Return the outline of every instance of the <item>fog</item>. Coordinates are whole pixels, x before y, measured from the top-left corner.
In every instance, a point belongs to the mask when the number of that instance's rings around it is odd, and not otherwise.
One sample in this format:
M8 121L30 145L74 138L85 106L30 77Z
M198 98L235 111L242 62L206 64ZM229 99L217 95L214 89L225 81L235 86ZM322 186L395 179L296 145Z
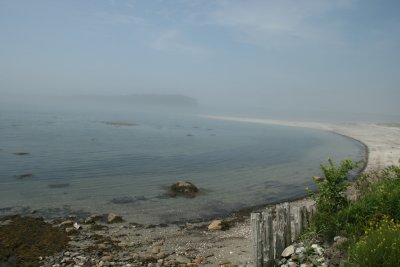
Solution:
M350 0L328 1L315 0L301 1L97 1L33 1L5 0L0 2L0 105L22 108L39 108L44 107L72 109L76 106L114 108L119 105L114 101L100 105L89 99L99 96L110 99L135 95L170 95L190 97L198 103L192 107L174 107L195 113L252 116L289 119L355 121L399 121L400 77L400 18L397 14L400 6L399 1L356 1ZM88 96L85 101L76 101L80 96Z

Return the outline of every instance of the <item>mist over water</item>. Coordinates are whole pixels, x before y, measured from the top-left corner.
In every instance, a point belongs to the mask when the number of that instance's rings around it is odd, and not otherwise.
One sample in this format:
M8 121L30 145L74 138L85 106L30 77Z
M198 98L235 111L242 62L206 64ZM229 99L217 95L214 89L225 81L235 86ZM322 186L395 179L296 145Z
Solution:
M71 212L105 213L115 212L123 215L126 220L142 223L160 223L202 219L223 215L242 208L305 195L305 188L312 185L311 177L320 173L319 164L329 158L340 160L346 158L361 160L364 156L364 147L356 141L334 134L315 130L278 126L216 121L200 117L204 112L201 107L168 107L117 105L100 105L92 103L65 102L64 104L53 102L52 105L7 105L1 107L0 124L0 193L1 199L0 212L7 213L35 210L50 216L64 215ZM189 180L200 188L202 193L194 199L171 198L166 195L169 186L179 180Z

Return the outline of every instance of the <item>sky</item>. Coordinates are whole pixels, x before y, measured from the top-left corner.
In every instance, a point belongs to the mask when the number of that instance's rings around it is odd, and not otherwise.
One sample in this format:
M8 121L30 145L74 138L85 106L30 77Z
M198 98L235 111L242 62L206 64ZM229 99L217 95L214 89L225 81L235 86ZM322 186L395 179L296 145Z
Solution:
M54 95L92 94L119 95L141 93L164 94L181 94L197 98L199 102L214 105L239 105L245 107L266 107L274 109L338 111L400 115L400 1L382 0L213 0L35 0L0 0L0 96L15 95L22 97L45 94Z

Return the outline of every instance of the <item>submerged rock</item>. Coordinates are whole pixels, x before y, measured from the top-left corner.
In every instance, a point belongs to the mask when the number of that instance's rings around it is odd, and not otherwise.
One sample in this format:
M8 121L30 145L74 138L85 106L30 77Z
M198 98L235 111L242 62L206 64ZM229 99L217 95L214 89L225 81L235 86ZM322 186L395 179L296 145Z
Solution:
M30 155L30 153L26 152L17 152L12 154L16 155Z
M125 204L134 203L140 201L146 201L147 199L146 197L142 196L138 196L132 197L128 196L124 196L122 197L112 198L110 202L114 204Z
M30 178L34 175L31 173L26 173L24 174L18 175L17 178L20 179Z
M186 181L178 181L170 187L170 189L168 193L169 196L174 197L178 196L182 196L186 197L191 198L195 197L199 191L199 190L193 183Z

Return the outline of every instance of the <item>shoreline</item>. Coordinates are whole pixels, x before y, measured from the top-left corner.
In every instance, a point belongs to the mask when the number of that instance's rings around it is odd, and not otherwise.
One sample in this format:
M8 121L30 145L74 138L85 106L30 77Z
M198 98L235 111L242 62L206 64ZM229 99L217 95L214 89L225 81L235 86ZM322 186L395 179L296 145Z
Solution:
M154 266L158 263L165 264L169 262L177 262L183 264L188 261L204 266L229 265L252 266L252 257L250 215L252 211L260 210L275 203L261 205L245 208L216 219L222 219L229 224L229 229L213 231L207 229L211 221L206 220L195 222L187 222L165 225L154 225L150 226L137 225L127 222L113 224L97 223L85 224L77 218L61 218L49 222L55 226L60 224L60 220L74 220L81 224L82 229L75 231L67 248L67 252L76 256L77 261L86 258L93 258L98 262L103 261L105 266L111 262L124 263L120 266L135 266L140 262ZM390 127L376 124L358 123L331 123L299 122L239 117L211 116L200 116L209 119L233 121L247 123L269 124L293 127L309 128L332 132L357 141L365 145L366 163L361 171L366 171L383 168L390 165L397 164L400 157L400 127ZM45 259L40 263L44 266L51 266L56 263L60 263L64 259L69 257L64 252ZM306 196L286 199L293 205L301 205L312 200ZM93 247L102 252L99 256L93 251ZM105 240L99 243L99 236ZM110 242L112 249L108 249Z
M386 125L371 123L341 123L319 122L292 121L252 118L246 117L212 116L214 115L201 115L200 117L216 120L233 121L238 122L277 125L282 126L306 128L321 130L335 133L357 141L364 145L367 153L365 171L372 170L382 169L388 166L398 164L400 159L400 127L384 126Z

